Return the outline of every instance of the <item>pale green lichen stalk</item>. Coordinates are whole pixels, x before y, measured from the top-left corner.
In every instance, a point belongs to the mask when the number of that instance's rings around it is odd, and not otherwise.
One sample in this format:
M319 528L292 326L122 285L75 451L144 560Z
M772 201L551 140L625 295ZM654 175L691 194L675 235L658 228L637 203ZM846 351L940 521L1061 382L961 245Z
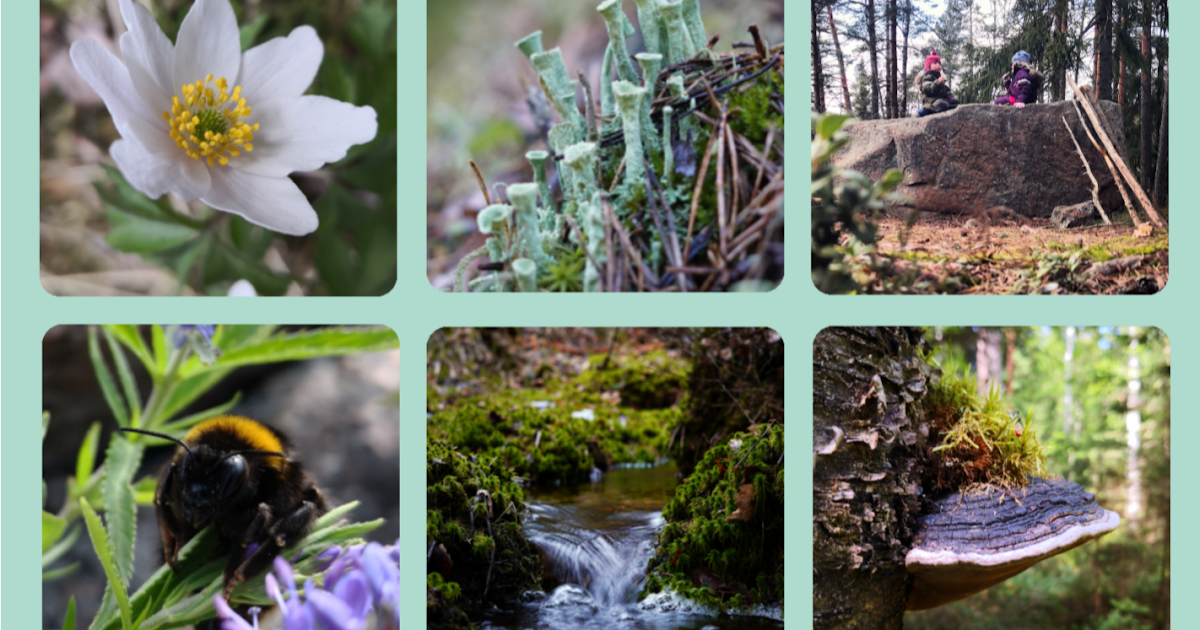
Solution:
M665 46L665 37L661 20L657 10L657 0L635 0L639 24L642 30L643 40L648 52L665 55L667 52Z
M696 55L697 50L684 20L682 3L677 0L673 2L662 2L659 6L659 11L667 32L668 46L670 53L670 63L677 63L684 60L690 59Z
M634 57L638 60L643 72L643 85L647 94L642 98L641 115L641 127L646 130L645 141L652 158L657 158L661 153L662 148L657 135L653 133L654 127L651 118L651 109L655 94L655 88L662 61L662 54L640 53Z
M520 292L525 293L530 293L537 292L537 264L532 260L525 258L521 258L513 261L512 268L517 281Z
M550 258L543 250L542 238L537 211L537 204L538 186L534 183L518 183L508 187L507 192L514 209L515 228L517 233L517 247L518 255L530 258L538 264L546 264L550 263Z
M637 81L637 74L626 45L628 19L622 10L622 0L607 0L598 6L597 10L604 18L612 47L614 60L616 61L618 77L622 80L633 82Z
M587 241L586 245L589 257L584 273L584 292L599 292L599 270L596 265L605 262L605 232L604 209L601 193L596 192L590 201L584 204L584 221L583 228Z
M534 176L534 181L537 185L541 206L539 210L539 225L543 231L553 231L556 226L555 219L556 213L550 189L546 166L549 152L538 150L526 152L526 158L530 162Z
M707 35L702 21L699 3L699 0L682 0L683 4L683 18L694 46L697 51L707 48Z
M530 59L547 91L549 99L559 113L564 123L570 125L572 141L580 141L586 136L586 122L575 103L576 83L570 79L560 48L555 48L550 51L532 54Z
M674 171L674 154L671 141L671 135L673 108L668 105L662 108L663 132L662 144L664 157L662 179L668 186L672 183Z
M542 41L542 31L538 30L523 38L516 43L516 47L530 59L533 55L544 51Z
M645 174L641 128L641 102L647 90L625 81L620 81L613 84L614 95L617 101L617 107L623 123L625 146L625 181L632 190L645 190Z
M571 175L571 187L565 190L568 197L579 207L588 202L598 190L596 185L597 147L596 143L577 143L566 148L563 161Z

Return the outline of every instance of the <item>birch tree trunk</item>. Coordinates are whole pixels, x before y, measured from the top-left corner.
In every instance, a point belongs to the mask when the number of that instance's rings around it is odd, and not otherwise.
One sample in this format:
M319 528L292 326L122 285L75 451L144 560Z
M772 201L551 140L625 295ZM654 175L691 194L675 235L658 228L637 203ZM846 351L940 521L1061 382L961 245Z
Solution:
M1142 507L1141 474L1139 456L1141 436L1140 393L1141 385L1139 360L1137 355L1138 341L1137 337L1138 329L1134 326L1129 332L1131 339L1128 352L1127 366L1128 370L1128 395L1125 414L1127 457L1126 481L1127 491L1126 499L1125 522L1129 532L1138 532Z
M1067 442L1068 458L1067 481L1073 481L1075 457L1075 451L1070 442L1075 408L1072 383L1073 379L1073 357L1076 338L1076 328L1072 326L1067 326L1064 332L1065 348L1063 363L1064 363L1063 428L1064 438Z
M991 388L999 384L1001 376L1001 334L999 330L988 328L980 328L976 344L976 362L977 384L978 393L982 396L987 396Z
M813 533L814 539L813 628L817 630L901 630L908 577L903 560L913 537L910 528L918 514L923 453L928 429L923 426L922 401L941 373L921 355L928 352L921 330L914 328L826 328L814 339L813 408L814 471L813 476Z

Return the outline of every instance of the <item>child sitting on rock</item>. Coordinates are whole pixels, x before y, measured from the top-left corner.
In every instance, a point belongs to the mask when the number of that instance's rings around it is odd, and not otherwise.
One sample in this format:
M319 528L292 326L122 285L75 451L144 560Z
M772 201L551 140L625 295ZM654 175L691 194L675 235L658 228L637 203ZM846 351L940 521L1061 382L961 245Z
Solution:
M922 107L918 109L918 116L940 113L954 109L960 103L952 94L945 75L942 71L942 59L934 49L925 60L925 71L918 76L918 86L922 95Z
M993 104L1004 105L1011 105L1022 109L1028 104L1036 103L1043 76L1039 71L1029 69L1030 54L1023 50L1016 53L1012 59L1012 67L1009 73L1004 75L1003 82L1006 93L995 100Z

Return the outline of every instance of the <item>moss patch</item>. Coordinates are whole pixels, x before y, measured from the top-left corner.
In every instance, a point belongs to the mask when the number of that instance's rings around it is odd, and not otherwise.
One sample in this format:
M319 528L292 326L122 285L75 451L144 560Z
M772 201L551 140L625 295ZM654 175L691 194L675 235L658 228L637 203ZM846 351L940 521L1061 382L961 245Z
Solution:
M644 595L669 588L701 604L718 609L738 608L781 601L783 592L784 480L783 452L784 433L782 424L760 425L754 432L740 432L707 451L694 472L678 489L673 499L663 510L666 525L658 537L655 552L650 561Z
M464 599L464 606L475 606L486 600L507 601L517 598L522 592L538 588L543 575L538 554L522 533L521 526L526 510L521 489L515 482L513 471L491 460L468 456L452 446L437 441L427 444L427 539L434 551L438 545L444 546L445 555L437 565L443 573L430 573L426 591L438 590L437 601L427 603L451 622L459 616L445 610L448 600Z
M985 485L1007 487L1024 485L1029 477L1045 475L1045 449L1037 439L1035 430L1014 411L1009 411L998 390L993 388L985 398L978 395L974 376L964 377L948 373L931 390L925 404L925 417L930 427L927 458L929 462L923 480L924 488L931 494L940 494L961 489L968 490Z

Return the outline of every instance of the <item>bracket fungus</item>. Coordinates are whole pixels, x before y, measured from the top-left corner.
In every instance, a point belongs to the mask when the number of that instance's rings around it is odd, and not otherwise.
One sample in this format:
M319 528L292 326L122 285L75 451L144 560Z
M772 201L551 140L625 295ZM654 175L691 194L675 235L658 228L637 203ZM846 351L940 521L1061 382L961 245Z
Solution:
M959 600L986 589L1020 573L1040 561L1073 548L1114 530L1121 520L1116 513L1102 508L1095 501L1095 497L1076 484L1065 480L1034 478L1024 487L949 494L935 501L931 512L918 521L911 548L904 561L913 581L906 602L906 610L924 610Z

